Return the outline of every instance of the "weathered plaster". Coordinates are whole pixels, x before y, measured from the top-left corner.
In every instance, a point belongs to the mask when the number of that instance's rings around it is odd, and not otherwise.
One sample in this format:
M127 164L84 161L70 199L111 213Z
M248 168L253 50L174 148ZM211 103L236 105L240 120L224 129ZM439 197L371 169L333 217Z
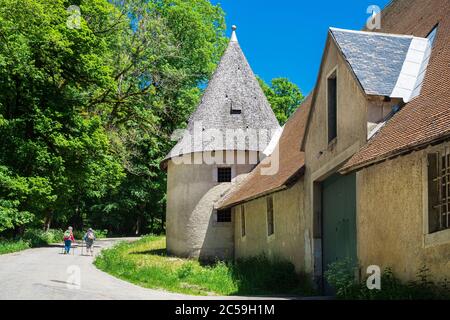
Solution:
M234 207L235 243L235 259L253 257L264 253L269 259L280 259L287 260L294 264L298 271L304 271L304 262L305 250L311 245L305 241L304 235L306 226L303 211L303 181L301 180L288 189L273 194L274 216L274 235L268 237L267 220L267 197L262 197L248 202L242 205ZM241 228L241 207L245 205L246 233L245 237L242 237Z
M169 253L177 256L206 259L212 259L217 258L228 259L233 258L234 244L232 223L218 223L214 205L227 190L231 187L231 183L217 183L217 168L224 165L192 164L175 164L171 159L168 164L167 199L166 221L167 243L167 249ZM254 164L231 164L233 177L250 172L253 168Z
M428 216L426 154L430 151L443 145L405 155L362 170L358 194L358 252L363 274L365 273L365 268L370 265L377 265L382 268L391 267L397 276L404 280L413 280L421 267L425 266L430 269L430 274L434 280L441 280L445 277L450 278L450 230L429 234L427 230L427 217Z

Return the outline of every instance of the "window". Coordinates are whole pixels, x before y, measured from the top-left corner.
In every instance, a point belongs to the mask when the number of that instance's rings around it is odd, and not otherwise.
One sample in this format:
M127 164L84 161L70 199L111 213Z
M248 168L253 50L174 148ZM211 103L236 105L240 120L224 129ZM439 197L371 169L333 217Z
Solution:
M241 114L242 112L242 108L237 104L230 100L229 101L230 109L230 113L233 114Z
M227 167L228 168L218 168L218 182L221 183L227 182L231 182L231 176L232 176L231 172L231 168Z
M231 209L225 209L223 210L218 210L217 213L217 222L222 223L231 222Z
M438 152L428 154L428 219L429 233L450 229L450 147L448 147Z
M245 207L243 204L241 207L241 235L243 238L246 234L246 229L245 212Z
M273 198L274 197L271 196L267 197L267 218L268 236L273 235L274 233L274 221L273 202Z
M336 71L334 71L332 75L327 79L327 95L328 99L327 103L328 121L328 142L330 142L337 137L337 82Z

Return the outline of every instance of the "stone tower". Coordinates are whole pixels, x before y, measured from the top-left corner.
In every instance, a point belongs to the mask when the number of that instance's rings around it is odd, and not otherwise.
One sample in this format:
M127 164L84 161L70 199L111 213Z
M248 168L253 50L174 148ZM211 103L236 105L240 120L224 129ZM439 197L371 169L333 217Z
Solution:
M228 46L204 93L201 101L195 112L190 117L188 125L178 142L162 163L168 174L166 220L167 246L168 253L176 256L198 258L205 260L218 259L228 259L233 257L234 239L231 211L216 211L213 206L226 193L238 176L250 172L264 156L263 152L269 144L271 138L280 127L268 102L238 43L235 25Z

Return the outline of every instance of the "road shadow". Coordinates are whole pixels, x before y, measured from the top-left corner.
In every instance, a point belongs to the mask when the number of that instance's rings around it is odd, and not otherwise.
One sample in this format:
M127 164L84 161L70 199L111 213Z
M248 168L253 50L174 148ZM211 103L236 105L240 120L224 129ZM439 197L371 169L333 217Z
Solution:
M51 282L63 284L70 285L74 285L74 283L64 281L58 280L50 280Z

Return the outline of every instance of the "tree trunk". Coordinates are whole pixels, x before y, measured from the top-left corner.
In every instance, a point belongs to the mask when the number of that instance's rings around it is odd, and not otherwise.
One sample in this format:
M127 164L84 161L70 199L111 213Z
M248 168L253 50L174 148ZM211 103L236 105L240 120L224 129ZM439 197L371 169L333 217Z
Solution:
M150 220L150 223L151 233L155 233L155 227L154 222L155 218L152 213Z
M138 236L140 233L140 218L138 217L136 222L135 231L136 236Z
M53 216L53 210L49 210L46 215L44 220L44 224L43 228L44 232L48 232L50 228Z
M80 209L80 206L78 201L75 208L75 213L73 221L73 226L71 226L75 229L83 230L84 224L82 213Z

